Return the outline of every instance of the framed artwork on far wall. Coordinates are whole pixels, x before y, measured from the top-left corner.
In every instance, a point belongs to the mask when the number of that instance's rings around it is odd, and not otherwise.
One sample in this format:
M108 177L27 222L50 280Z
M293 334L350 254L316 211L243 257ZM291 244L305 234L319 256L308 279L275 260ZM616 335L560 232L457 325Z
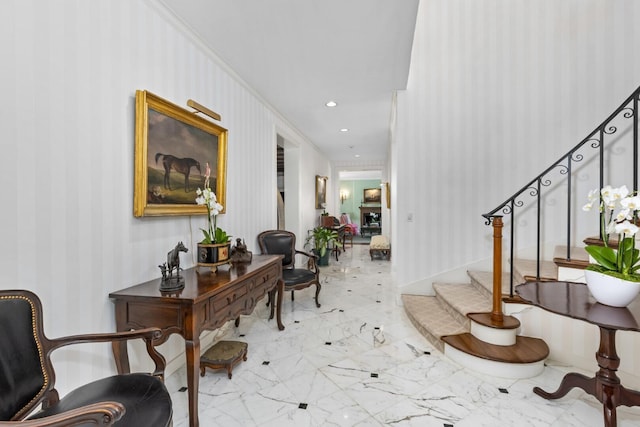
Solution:
M315 180L315 196L316 194L315 200L316 204L315 209L324 209L326 206L326 183L329 177L316 175Z
M210 185L221 205L226 207L227 130L194 113L182 108L147 91L137 90L136 94L135 133L134 200L134 217L206 214L206 207L196 204L196 189L204 187L206 169L207 163L211 169Z
M387 181L385 185L386 189L386 203L387 209L390 209L391 207L391 202L390 187L390 183L388 182Z
M381 203L381 189L379 188L371 188L367 189L364 189L364 193L363 198L364 203Z

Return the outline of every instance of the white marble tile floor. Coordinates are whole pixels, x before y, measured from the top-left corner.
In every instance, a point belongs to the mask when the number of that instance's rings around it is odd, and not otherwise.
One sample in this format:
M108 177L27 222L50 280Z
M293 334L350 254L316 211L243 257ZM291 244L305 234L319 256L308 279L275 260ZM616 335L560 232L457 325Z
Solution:
M313 299L314 288L296 292L294 303L289 294L285 294L282 312L285 331L278 331L275 320L267 321L269 312L263 299L251 316L242 316L240 326L236 329L231 322L219 331L217 339L243 340L248 343L248 360L234 367L232 379L228 379L225 370L208 371L200 378L199 415L201 427L340 426L501 427L507 426L598 427L603 425L602 407L598 400L575 388L560 400L548 401L532 393L535 385L554 392L565 372L576 370L569 367L547 366L542 374L530 379L512 380L478 374L461 367L433 348L412 326L399 303L398 291L392 282L390 261L370 261L367 245L355 245L322 269L321 307L316 309ZM187 394L179 389L186 386L185 371L183 367L166 379L174 404L174 427L188 426ZM640 408L618 407L618 427L640 426Z

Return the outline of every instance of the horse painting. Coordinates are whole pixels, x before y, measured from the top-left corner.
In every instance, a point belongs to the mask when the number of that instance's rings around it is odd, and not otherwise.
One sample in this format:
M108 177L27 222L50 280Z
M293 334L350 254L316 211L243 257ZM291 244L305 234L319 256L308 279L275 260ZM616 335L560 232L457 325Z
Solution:
M177 172L183 174L185 178L184 188L186 193L190 191L189 179L191 168L194 167L201 173L200 164L198 161L192 158L178 158L172 155L160 153L156 153L155 158L156 165L162 156L162 163L165 171L164 178L164 187L169 190L172 190L170 182L170 172L172 168Z

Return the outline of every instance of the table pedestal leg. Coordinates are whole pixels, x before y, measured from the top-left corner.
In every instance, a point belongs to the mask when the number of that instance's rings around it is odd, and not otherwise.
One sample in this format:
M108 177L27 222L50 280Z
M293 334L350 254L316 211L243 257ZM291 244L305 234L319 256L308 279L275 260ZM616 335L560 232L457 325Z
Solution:
M596 359L600 368L593 379L577 373L568 373L563 379L558 389L554 392L550 393L535 386L533 392L546 399L557 399L563 397L574 387L580 388L589 394L597 398L603 405L604 427L617 427L616 407L621 405L628 406L635 406L640 405L640 392L624 388L616 374L620 361L616 351L615 342L615 330L600 326L600 346L596 355Z

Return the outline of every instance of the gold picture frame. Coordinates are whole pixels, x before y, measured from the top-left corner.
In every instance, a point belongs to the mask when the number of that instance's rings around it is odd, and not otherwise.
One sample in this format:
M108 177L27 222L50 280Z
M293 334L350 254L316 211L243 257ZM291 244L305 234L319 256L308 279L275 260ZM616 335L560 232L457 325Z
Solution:
M385 185L386 189L386 205L387 209L390 209L391 207L391 200L390 183L388 182L387 181Z
M315 180L315 209L326 209L326 183L329 177L316 175Z
M363 199L364 203L381 203L381 189L379 188L369 188L363 190Z
M215 192L218 202L224 207L226 203L227 130L210 121L147 91L136 90L134 193L134 217L206 214L206 208L196 204L196 189L204 187L205 171L207 162L211 167L210 186Z

